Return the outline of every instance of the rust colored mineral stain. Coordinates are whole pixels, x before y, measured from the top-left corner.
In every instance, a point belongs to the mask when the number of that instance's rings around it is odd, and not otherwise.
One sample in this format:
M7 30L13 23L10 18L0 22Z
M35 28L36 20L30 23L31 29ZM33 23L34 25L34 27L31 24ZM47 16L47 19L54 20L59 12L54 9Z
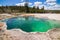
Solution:
M0 22L0 27L3 27L4 23Z
M2 30L2 28L4 24L5 23L0 22L0 30Z

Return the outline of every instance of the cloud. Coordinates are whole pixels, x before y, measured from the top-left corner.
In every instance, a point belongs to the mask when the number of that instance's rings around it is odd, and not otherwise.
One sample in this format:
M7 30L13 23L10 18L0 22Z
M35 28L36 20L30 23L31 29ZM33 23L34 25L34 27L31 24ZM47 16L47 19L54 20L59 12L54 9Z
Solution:
M16 6L25 6L25 3L27 2L23 2L21 3L17 3ZM28 5L32 5L33 4L29 2Z
M35 7L35 8L39 7L40 10L44 5L44 9L47 10L60 10L60 4L59 6L56 2L56 0L46 0L44 3L43 5L43 3L38 1L34 2L34 4L30 2L28 3L30 7L36 6ZM21 2L23 3L18 3L15 5L20 6L25 6L25 3L27 2ZM32 4L33 4L33 5L32 6Z
M23 1L25 0L20 0Z
M21 3L17 3L16 6L24 6L25 4L25 2Z
M38 6L42 4L42 2L40 2L36 1L35 3L34 1L34 6Z
M46 2L54 2L55 1L56 3L56 0L46 0Z
M56 10L60 10L60 5L56 4L56 5L52 7Z
M2 6L1 4L0 6Z
M46 8L43 9L48 10L60 10L60 5L57 4L53 6L45 6L47 5L43 6Z
M31 5L33 4L29 2L29 5Z
M48 3L48 5L55 5L57 3Z
M43 4L45 4L44 7L45 10L60 10L60 4L59 6L56 2L56 0L45 0L47 1Z
M42 2L39 2L38 1L34 2L34 4L35 8L39 7L39 9L41 9L43 5L42 6Z
M39 9L43 8L44 5L40 5L39 8Z
M47 1L43 3L45 4L50 5L55 5L56 4L56 0L46 0Z
M48 2L44 3L47 5L51 5L52 6L56 4L56 2Z
M40 2L36 1L35 3L34 1L34 4L30 2L29 1L28 6L33 7L33 6L37 7L38 5L39 9L41 9L43 5L42 6L42 2ZM25 3L27 2L23 2L21 3L17 3L16 6L25 6ZM32 4L33 4L33 5L32 6Z

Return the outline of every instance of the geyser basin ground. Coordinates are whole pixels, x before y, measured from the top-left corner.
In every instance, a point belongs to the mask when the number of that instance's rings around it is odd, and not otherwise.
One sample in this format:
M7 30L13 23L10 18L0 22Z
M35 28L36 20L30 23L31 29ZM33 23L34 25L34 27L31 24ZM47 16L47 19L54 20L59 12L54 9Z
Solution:
M16 28L17 30L17 28L22 30L26 32L46 32L51 29L60 27L60 21L52 20L50 20L45 18L41 18L29 17L13 17L15 18L10 18L6 23L8 27L6 28L8 29L12 29Z

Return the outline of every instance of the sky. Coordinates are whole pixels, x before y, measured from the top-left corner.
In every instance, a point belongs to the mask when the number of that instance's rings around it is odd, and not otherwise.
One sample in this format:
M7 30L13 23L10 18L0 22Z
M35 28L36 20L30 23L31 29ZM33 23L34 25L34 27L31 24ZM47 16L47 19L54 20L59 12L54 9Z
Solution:
M36 8L39 7L41 9L44 5L44 9L47 10L60 10L60 0L27 0L29 4L29 7L31 7L35 6ZM25 2L25 0L0 0L0 6L24 6Z

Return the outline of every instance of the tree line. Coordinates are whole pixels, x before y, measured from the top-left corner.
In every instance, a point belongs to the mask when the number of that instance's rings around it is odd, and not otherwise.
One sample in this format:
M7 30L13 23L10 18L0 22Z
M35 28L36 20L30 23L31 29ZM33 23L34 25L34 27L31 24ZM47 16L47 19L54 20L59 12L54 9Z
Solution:
M44 8L43 6L40 10L38 7L36 9L35 6L33 7L21 6L0 6L0 13L60 13L60 10L44 10Z

